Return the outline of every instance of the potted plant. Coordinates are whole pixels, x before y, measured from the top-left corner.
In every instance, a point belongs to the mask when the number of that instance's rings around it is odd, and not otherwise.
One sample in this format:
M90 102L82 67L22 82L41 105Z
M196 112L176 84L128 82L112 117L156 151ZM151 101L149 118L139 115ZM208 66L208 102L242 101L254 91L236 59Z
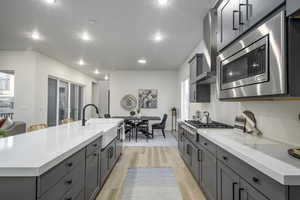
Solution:
M0 129L0 138L5 137L9 136L8 135L6 131L2 129Z

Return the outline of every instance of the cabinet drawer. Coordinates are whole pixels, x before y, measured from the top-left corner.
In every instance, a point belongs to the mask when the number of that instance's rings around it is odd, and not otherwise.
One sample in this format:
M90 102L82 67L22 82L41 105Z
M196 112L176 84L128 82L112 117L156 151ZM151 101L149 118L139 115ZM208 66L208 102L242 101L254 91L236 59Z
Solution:
M96 150L102 147L101 146L102 137L100 138L99 138L91 143L91 144L88 145L86 149L86 156L88 156L94 152Z
M216 156L217 148L217 146L213 143L200 135L199 134L198 145L201 145L207 150L215 156Z
M73 187L64 195L63 196L60 200L82 200L80 199L84 200L84 187L80 184L75 184L77 185L73 185L75 186Z
M217 154L218 160L221 161L237 173L251 185L258 190L264 194L269 198L273 200L282 200L286 199L286 193L287 191L285 186L277 182L276 181L260 172L246 163L219 147L218 146Z
M76 153L45 173L38 178L38 197L39 197L49 190L52 187L63 177L74 169L76 166L84 164L85 160L85 149L83 149Z
M62 198L69 190L73 189L74 191L77 190L81 191L84 187L85 166L85 164L86 163L82 162L70 173L64 177L53 187L40 198L40 200L57 200Z

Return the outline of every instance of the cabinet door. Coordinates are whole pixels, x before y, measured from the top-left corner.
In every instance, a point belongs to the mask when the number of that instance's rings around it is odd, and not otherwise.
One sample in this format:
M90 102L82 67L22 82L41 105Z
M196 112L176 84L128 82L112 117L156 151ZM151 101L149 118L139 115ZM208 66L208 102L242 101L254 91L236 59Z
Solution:
M253 25L259 21L264 17L266 16L279 6L284 3L284 0L269 0L265 1L259 0L240 0L239 7L240 15L239 20L243 31L244 31L248 29Z
M116 140L115 140L111 143L110 147L109 160L109 171L112 169L115 163L117 158L116 153Z
M192 83L194 84L190 84L190 101L191 103L195 103L196 101L196 97L197 93L196 95L197 90L197 86L196 83Z
M200 170L199 170L201 163L201 157L202 155L201 150L198 149L198 148L191 144L191 155L192 159L191 170L194 177L199 184L200 182L199 183L200 178L200 174L199 176Z
M268 198L263 195L263 194L259 192L246 182L244 180L240 180L240 186L241 184L239 191L239 199L242 200L269 200Z
M89 155L86 159L86 168L85 187L85 199L87 200L94 199L100 187L99 176L98 178L99 166L99 152L98 150Z
M218 162L218 175L217 173L218 179L218 200L237 200L238 198L239 176L236 174L229 168L224 165L220 162Z
M190 68L190 82L193 83L196 81L197 75L197 56L195 57L189 62Z
M116 144L116 160L118 160L122 153L123 145L122 134L123 128L122 128L118 130L118 132Z
M212 200L217 199L217 161L215 156L206 150L204 150L202 154L202 174L203 172L202 182L203 188L207 196Z
M239 0L224 0L218 8L218 49L220 50L232 41L238 36L240 32L239 19Z
M101 156L101 168L100 166L101 170L101 185L102 187L106 179L109 172L109 164L108 160L109 154L109 147L106 147L103 151L102 149Z
M182 156L184 152L184 146L183 142L184 138L184 133L183 135L184 130L180 127L179 126L178 135L178 146L179 152Z
M189 141L185 138L184 141L184 159L187 166L189 169L191 166L191 158L190 153L191 149Z

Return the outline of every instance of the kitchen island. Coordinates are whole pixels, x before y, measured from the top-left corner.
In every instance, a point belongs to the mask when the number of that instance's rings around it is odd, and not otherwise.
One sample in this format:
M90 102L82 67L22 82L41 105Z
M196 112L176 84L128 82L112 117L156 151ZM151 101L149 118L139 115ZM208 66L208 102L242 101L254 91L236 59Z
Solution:
M16 136L0 139L0 189L1 199L18 200L34 200L38 199L45 200L58 200L62 199L85 200L95 199L95 198L121 154L122 150L123 119L92 119L88 121L86 126L81 126L81 122L76 122L40 130Z

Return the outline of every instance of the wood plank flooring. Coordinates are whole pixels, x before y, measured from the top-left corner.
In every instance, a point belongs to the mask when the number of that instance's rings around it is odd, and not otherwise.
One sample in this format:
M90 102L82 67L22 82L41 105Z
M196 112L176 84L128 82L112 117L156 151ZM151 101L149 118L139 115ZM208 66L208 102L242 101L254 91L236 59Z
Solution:
M202 192L194 179L189 171L186 167L179 155L178 151L176 147L124 147L123 154L119 161L116 165L110 176L107 181L99 195L98 194L97 200L119 200L121 193L122 189L122 185L126 177L128 168L147 167L172 167L173 169L182 194L183 200L206 200Z

